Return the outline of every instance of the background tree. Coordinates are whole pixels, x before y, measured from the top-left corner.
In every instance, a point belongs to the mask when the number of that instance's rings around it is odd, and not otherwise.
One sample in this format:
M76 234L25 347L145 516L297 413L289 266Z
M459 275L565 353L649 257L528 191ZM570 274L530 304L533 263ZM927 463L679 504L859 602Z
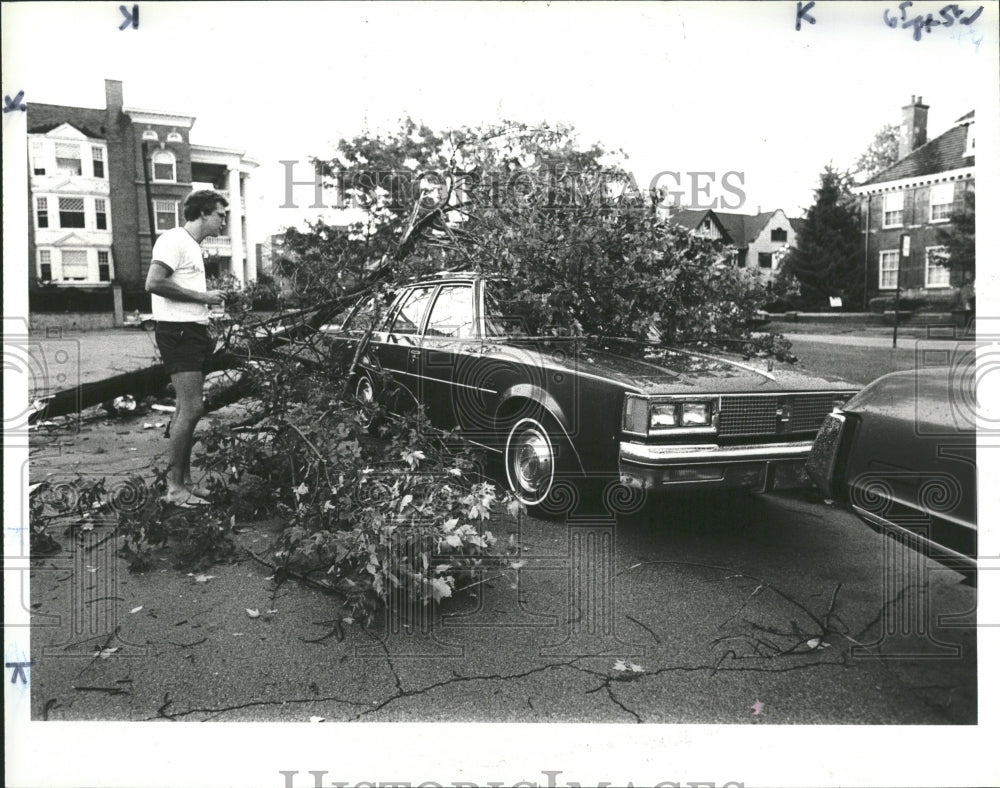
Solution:
M841 296L845 310L861 308L864 275L863 242L859 217L848 189L849 178L828 165L820 176L820 185L815 194L815 202L808 210L803 230L798 236L797 247L790 251L785 263L800 284L803 308L828 308L830 296Z
M885 124L876 134L873 140L849 170L851 185L865 183L880 172L886 169L898 160L899 132L899 125Z
M625 155L597 145L582 146L571 127L509 123L436 133L407 119L394 134L341 140L334 160L317 163L331 185L367 212L366 224L339 233L319 222L305 231L288 231L282 270L308 286L313 297L337 293L388 265L396 278L442 269L465 269L500 275L515 283L519 302L526 304L539 323L580 334L641 338L657 334L675 342L751 341L749 323L767 294L749 273L727 264L722 245L693 235L659 217L653 200L641 191L621 165Z
M939 241L945 245L948 253L939 262L953 271L952 285L961 286L975 281L976 275L975 230L975 191L968 188L963 194L963 204L959 211L952 214L949 225L938 230L937 236Z

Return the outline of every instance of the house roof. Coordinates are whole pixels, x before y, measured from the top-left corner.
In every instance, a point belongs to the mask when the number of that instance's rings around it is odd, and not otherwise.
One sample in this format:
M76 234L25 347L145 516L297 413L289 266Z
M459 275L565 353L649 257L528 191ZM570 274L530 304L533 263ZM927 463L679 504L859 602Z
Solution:
M965 156L968 124L974 120L974 112L970 112L957 121L957 124L943 134L924 144L862 185L866 186L909 178L924 176L974 166L975 156Z
M777 211L757 214L744 214L715 212L717 217L734 244L740 247L745 247L758 237L760 233Z
M671 214L668 220L693 232L697 230L708 217L719 230L723 241L728 244L733 243L732 238L716 212L710 209L698 209L682 208Z
M96 139L102 139L106 137L105 125L106 121L106 114L104 110L45 104L34 102L29 106L27 114L27 134L46 134L64 123L68 123L87 136Z

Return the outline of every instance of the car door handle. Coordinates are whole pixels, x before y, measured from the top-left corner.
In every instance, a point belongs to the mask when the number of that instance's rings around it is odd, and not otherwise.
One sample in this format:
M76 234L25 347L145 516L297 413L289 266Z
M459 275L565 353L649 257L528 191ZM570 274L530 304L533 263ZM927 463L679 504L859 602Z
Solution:
M420 353L419 349L411 349L409 352L409 358L413 360L419 359Z

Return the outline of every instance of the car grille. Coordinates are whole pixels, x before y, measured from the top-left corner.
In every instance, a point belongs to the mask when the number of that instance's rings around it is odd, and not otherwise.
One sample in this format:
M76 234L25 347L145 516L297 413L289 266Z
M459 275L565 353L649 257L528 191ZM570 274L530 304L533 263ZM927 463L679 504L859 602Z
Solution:
M724 436L761 436L818 430L827 414L834 409L834 394L799 394L795 395L756 396L723 396L719 418L719 435ZM779 417L779 410L787 408L788 421Z

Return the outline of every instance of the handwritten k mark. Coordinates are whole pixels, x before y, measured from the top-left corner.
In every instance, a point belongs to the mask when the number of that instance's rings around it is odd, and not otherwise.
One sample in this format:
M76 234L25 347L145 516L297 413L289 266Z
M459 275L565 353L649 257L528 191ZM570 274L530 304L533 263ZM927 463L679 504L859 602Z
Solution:
M27 110L27 106L21 102L24 96L24 90L18 92L12 100L9 96L4 96L4 103L3 112L6 113L18 110L23 112Z
M138 29L139 23L139 9L138 4L133 4L131 14L124 5L120 5L120 10L124 17L124 21L119 25L119 30L124 31L130 24L133 29Z

